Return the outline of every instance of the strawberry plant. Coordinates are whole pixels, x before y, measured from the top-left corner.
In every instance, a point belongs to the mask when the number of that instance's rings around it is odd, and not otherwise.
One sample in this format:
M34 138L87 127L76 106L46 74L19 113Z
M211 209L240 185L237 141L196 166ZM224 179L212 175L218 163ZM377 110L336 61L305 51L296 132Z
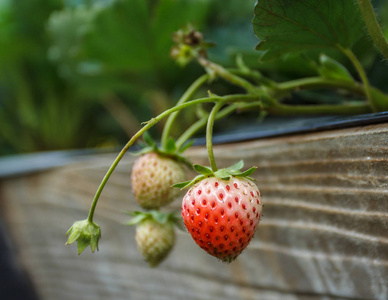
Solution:
M132 188L139 203L144 209L159 209L174 200L179 189L190 188L183 198L181 214L187 230L198 245L207 252L225 262L231 262L244 250L254 235L261 217L262 201L259 190L251 177L256 167L242 171L242 161L228 168L218 169L213 151L213 130L215 122L226 118L234 112L256 111L262 118L267 115L318 114L361 114L388 110L388 97L381 90L371 85L361 62L353 50L359 39L368 33L372 42L370 48L376 47L384 58L388 60L388 44L378 23L370 1L336 0L321 1L317 0L258 0L254 8L253 30L260 41L256 48L261 58L255 69L247 65L241 55L236 55L236 67L228 68L209 59L208 50L213 44L205 40L203 34L190 26L179 29L173 36L175 44L171 51L171 56L182 67L196 60L204 69L206 73L192 83L174 107L166 110L143 124L142 128L129 140L112 164L97 190L87 220L75 223L70 229L68 244L78 241L80 253L89 243L93 252L97 246L101 233L97 224L93 220L95 209L102 190L121 159L134 143L143 136L148 145L141 153L132 170ZM139 223L136 238L141 253L151 265L157 265L166 256L166 252L158 253L153 246L168 252L172 246L159 241L169 240L173 244L173 233L169 222L154 222L164 213L151 211L136 214L131 224ZM260 65L266 62L283 61L299 52L315 71L315 75L281 82L267 76L259 71ZM200 174L192 180L184 181L183 165L191 165L182 153L190 146L190 139L202 127L206 127L206 144L210 167L197 165L192 166ZM329 90L347 96L337 103L320 103L312 105L292 104L284 101L299 91ZM172 129L181 110L197 107L198 119L178 136L172 137ZM207 83L210 87L218 78L227 84L238 87L239 93L219 95L209 91L207 97L194 98L195 93ZM147 137L146 132L167 117L159 144L152 141ZM159 232L157 237L151 235L151 231ZM159 224L169 224L167 228ZM348 61L342 64L344 58Z

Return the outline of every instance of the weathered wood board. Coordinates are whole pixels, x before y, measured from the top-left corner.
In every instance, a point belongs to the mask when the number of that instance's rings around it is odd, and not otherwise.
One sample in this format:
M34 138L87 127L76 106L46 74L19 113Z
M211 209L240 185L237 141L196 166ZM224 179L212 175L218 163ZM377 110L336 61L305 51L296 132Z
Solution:
M20 259L28 270L42 300L93 299L133 299L137 300L168 299L234 300L275 299L285 300L304 299L388 299L388 123L370 126L268 139L216 146L215 153L219 166L230 165L243 158L247 166L255 165L259 168L254 175L263 196L264 216L257 233L247 250L232 264L223 264L199 249L186 232L178 232L177 244L168 259L156 269L150 269L138 254L134 241L134 228L122 225L130 218L123 212L140 209L131 195L130 172L134 158L128 154L119 165L105 189L96 211L95 220L103 228L99 252L92 254L87 250L81 256L77 255L75 246L64 246L66 231L73 221L86 218L91 201L97 187L116 154L90 156L82 161L46 172L2 180L0 187L0 211L18 248ZM207 164L206 149L197 148L188 152L195 163ZM179 199L170 208L179 210Z

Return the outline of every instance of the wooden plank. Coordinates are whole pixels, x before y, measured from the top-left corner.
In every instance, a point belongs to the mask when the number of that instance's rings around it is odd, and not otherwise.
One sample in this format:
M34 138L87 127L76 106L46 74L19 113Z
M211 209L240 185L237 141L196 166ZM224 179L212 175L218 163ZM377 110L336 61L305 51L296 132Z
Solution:
M247 166L255 165L259 168L254 175L263 195L264 217L257 233L247 250L233 264L222 264L196 246L187 233L179 232L176 245L170 257L158 269L149 269L137 252L134 242L134 228L121 225L128 219L124 211L139 209L130 191L130 171L134 158L128 155L116 170L103 193L94 218L101 226L103 235L98 253L92 254L87 252L78 257L75 247L64 247L64 233L74 220L85 218L95 190L116 154L97 155L83 161L47 172L1 181L0 209L19 248L21 260L27 267L43 299L245 299L388 299L388 158L388 123L371 126L216 146L215 151L218 166L227 166L243 158ZM207 164L206 151L203 147L188 151L194 163ZM171 205L170 209L179 209L179 199Z

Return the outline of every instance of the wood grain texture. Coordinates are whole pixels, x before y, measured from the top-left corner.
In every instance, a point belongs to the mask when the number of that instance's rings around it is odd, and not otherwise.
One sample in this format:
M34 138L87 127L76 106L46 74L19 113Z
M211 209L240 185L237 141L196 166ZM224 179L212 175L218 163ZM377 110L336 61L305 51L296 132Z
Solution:
M75 246L63 246L66 240L64 234L73 221L86 218L92 198L98 185L116 154L92 156L74 164L38 174L1 181L0 189L0 210L19 248L19 254L30 273L42 299L136 299L234 300L277 299L283 300L306 299L388 299L388 123L371 126L216 146L214 150L219 167L226 166L244 158L246 166L256 165L258 169L254 175L263 196L264 216L254 239L241 256L232 264L222 264L198 248L186 232L178 232L177 243L171 255L159 268L149 269L137 252L134 242L134 228L121 225L129 218L122 212L139 209L131 193L129 179L133 158L129 155L121 162L108 183L96 211L95 221L103 227L99 253L92 254L87 251L78 257ZM187 152L195 163L207 164L206 149L196 148ZM179 199L171 205L170 209L179 209Z

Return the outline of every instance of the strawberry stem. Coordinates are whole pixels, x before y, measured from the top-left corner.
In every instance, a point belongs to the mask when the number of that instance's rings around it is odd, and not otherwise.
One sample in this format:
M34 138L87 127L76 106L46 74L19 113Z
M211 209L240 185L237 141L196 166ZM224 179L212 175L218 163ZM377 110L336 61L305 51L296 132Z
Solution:
M211 70L220 77L224 79L232 84L239 86L245 89L248 93L253 94L258 94L259 89L254 85L248 81L238 76L233 74L229 71L223 67L210 61L205 58L201 56L199 58L198 56L198 61L205 69L209 69Z
M364 69L359 61L353 52L353 51L347 48L343 48L340 46L338 46L341 51L347 56L354 66L358 73L364 85L365 93L370 106L374 112L378 111L375 102L373 98L371 87L368 79Z
M148 130L161 120L175 112L176 112L188 107L204 103L217 102L227 103L238 102L244 102L257 101L257 97L253 96L237 94L235 95L230 95L221 97L215 96L193 100L187 102L173 107L165 111L149 121L144 123L145 124L127 143L120 152L108 170L106 174L100 184L97 190L92 203L89 213L88 217L88 221L93 222L93 218L96 206L99 198L108 180L122 158L128 150L134 143L140 137Z
M216 103L211 112L208 119L206 131L206 145L208 153L209 162L213 172L215 172L218 170L216 164L213 151L212 137L214 124L218 111L219 111L224 103L225 102L221 101Z
M196 132L206 125L208 120L208 116L205 116L197 121L188 128L179 138L176 142L176 147L178 150L184 145L186 141L192 137ZM239 103L235 103L228 106L221 111L217 113L216 117L214 118L217 120L225 117L234 111L240 108L241 104Z
M377 48L378 48L383 56L388 60L388 42L384 35L384 34L377 20L375 12L370 0L357 0L364 22L369 34Z
M352 103L340 105L288 105L277 103L265 109L267 112L279 116L302 115L328 115L332 114L341 115L352 115L363 114L372 112L370 105L366 103Z
M184 103L188 101L198 89L201 86L209 79L209 75L205 74L201 76L196 80L190 86L178 101L176 105L179 105ZM177 112L172 113L167 120L164 127L162 134L161 140L162 148L165 150L167 147L167 142L171 132L172 126L178 114L178 110ZM176 148L179 149L179 147Z
M280 98L285 96L294 91L299 90L330 88L337 89L344 89L349 91L355 94L365 95L365 90L363 85L357 82L319 77L309 77L305 78L291 80L286 82L276 83L276 86L273 91L270 92L272 97L276 98Z

